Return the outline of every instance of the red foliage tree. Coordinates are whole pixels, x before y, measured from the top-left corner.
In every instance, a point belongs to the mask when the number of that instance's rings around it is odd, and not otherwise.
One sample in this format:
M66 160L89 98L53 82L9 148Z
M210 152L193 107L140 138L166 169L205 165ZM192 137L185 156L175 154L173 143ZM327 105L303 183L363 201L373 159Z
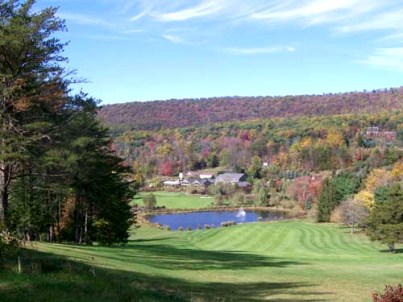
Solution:
M165 161L161 163L159 171L160 175L166 176L170 176L173 175L174 169L173 164L168 160Z

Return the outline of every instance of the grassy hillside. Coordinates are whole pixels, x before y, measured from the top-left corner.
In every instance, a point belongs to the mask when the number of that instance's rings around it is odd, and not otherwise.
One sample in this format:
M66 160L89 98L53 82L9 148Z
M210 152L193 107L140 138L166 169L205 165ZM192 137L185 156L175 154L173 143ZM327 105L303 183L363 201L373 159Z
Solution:
M249 301L369 301L372 290L382 290L385 284L397 284L403 274L403 246L398 246L400 253L392 255L386 252L386 246L371 243L362 235L350 235L349 230L332 225L296 221L287 222L240 225L230 228L188 232L170 232L147 228L142 228L127 247L89 247L39 243L35 245L35 250L23 264L24 274L0 272L0 301L24 301L28 299L40 301ZM44 255L57 255L67 260L45 260Z
M189 195L182 192L168 192L161 191L152 193L156 196L157 202L157 206L160 207L164 206L168 209L196 209L205 208L211 206L212 198L208 196L194 195ZM142 206L143 202L142 198L146 193L140 193L134 198L132 202Z

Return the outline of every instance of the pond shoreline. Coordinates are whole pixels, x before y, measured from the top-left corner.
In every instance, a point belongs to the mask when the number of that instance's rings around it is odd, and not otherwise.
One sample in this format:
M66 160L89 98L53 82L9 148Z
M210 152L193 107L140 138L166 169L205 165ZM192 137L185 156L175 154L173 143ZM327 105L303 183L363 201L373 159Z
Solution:
M225 206L227 207L212 207L200 209L162 209L150 210L145 212L143 211L139 212L138 216L138 220L140 224L162 228L163 227L167 227L158 223L154 223L150 221L151 217L156 215L175 214L200 213L207 212L234 212L239 211L241 208L245 211L257 212L255 211L265 212L278 213L287 216L287 218L281 220L287 220L291 219L302 218L306 216L299 212L299 215L295 215L295 210L294 215L290 215L293 211L285 209L281 209L269 207L231 207ZM244 222L247 223L252 223L250 222Z

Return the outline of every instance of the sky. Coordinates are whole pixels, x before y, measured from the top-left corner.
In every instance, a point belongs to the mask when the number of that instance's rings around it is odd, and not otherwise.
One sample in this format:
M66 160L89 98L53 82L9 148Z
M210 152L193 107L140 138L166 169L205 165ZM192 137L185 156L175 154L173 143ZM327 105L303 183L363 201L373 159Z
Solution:
M62 41L69 41L63 54L70 59L66 68L77 71L77 77L86 81L74 85L74 91L82 90L105 104L140 101L231 96L274 96L347 92L399 87L403 85L403 1L399 0L37 0L36 9L52 6L58 7L58 17L65 19L68 30L57 35Z

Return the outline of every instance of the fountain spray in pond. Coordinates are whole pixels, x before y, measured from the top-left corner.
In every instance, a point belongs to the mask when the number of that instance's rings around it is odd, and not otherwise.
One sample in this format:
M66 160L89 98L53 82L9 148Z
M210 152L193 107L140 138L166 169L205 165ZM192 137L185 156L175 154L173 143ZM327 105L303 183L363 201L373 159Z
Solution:
M246 213L243 208L244 207L240 207L240 208L237 213L236 216L238 219L239 217L240 222L244 222L245 220Z

